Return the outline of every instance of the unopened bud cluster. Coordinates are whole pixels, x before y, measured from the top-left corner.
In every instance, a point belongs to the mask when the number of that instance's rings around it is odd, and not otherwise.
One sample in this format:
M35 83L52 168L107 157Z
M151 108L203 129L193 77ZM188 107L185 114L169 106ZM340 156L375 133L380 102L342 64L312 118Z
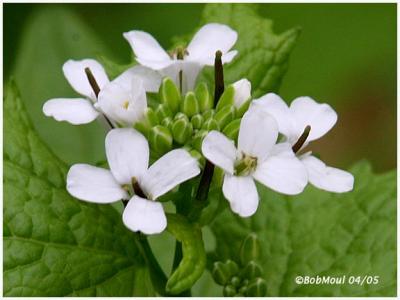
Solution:
M247 236L242 242L239 253L240 261L236 262L229 259L223 262L219 261L215 262L212 271L212 275L216 283L223 286L223 294L228 297L237 296L259 297L263 297L266 295L267 289L266 281L262 278L263 274L263 268L257 263L260 253L260 246L256 235L253 233Z
M245 105L237 109L234 104L234 86L227 87L221 97L216 107L214 109L214 100L206 83L203 82L197 85L194 91L189 91L183 96L171 78L165 78L162 83L158 95L159 100L156 105L147 108L144 120L134 126L147 136L152 150L156 158L161 156L172 149L178 147L184 147L195 157L199 159L201 164L204 164L204 159L201 153L201 149L202 141L209 131L214 130L221 131L228 137L233 140L237 140L241 117L247 109Z

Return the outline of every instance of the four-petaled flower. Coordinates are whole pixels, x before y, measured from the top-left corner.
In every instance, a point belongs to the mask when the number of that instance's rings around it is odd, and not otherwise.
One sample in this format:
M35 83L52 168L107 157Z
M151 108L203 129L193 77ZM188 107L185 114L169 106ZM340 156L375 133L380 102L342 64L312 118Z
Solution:
M291 195L298 194L302 192L307 183L307 172L302 164L294 154L289 143L276 144L278 136L278 125L272 116L256 109L251 109L242 116L238 139L238 146L236 150L234 142L218 131L211 131L205 138L202 145L203 155L214 164L223 169L225 173L223 185L223 194L230 203L231 209L242 217L252 216L258 207L259 198L254 179L266 186L278 192Z
M162 232L165 228L167 223L162 204L155 200L183 182L198 175L200 171L197 161L186 150L176 149L169 152L159 159L148 168L149 156L149 147L146 138L135 130L130 128L112 129L107 135L105 142L106 154L110 170L85 164L77 164L72 166L67 175L67 189L70 194L77 198L85 201L104 204L111 203L124 199L130 199L123 213L123 222L131 231L140 231L146 234L153 234Z
M304 148L310 142L320 138L328 132L335 124L337 120L337 113L327 104L322 104L318 103L309 97L301 97L297 98L291 103L290 107L276 94L270 93L258 99L253 100L251 107L255 109L259 109L272 115L277 121L279 128L279 132L283 134L288 142L292 145L294 151L307 169L308 173L309 182L318 188L332 192L347 192L353 189L354 179L353 175L348 172L328 166L309 152L299 155L298 151Z
M205 66L211 66L214 64L215 54L218 50L222 52L222 63L228 63L238 54L236 50L229 51L233 46L237 39L237 33L229 27L225 25L215 23L211 23L202 27L194 36L187 48L179 48L170 56L151 35L145 32L135 30L124 33L124 37L128 41L134 52L137 61L142 65L159 71L162 75L171 77L175 82L185 92L193 89L196 78L201 69ZM182 78L180 78L180 72L182 72Z
M113 121L125 124L131 124L135 122L142 111L143 104L147 107L145 91L153 92L157 92L161 82L161 78L158 73L148 68L141 66L132 67L110 82L103 67L96 61L92 59L84 59L79 61L69 60L63 66L63 71L66 78L74 90L87 98L56 98L46 101L43 107L43 111L46 116L50 116L59 121L66 121L75 125L86 124L91 122L103 114ZM97 96L87 76L85 69L89 69L100 93ZM121 103L126 103L126 110ZM134 101L136 105L131 105Z

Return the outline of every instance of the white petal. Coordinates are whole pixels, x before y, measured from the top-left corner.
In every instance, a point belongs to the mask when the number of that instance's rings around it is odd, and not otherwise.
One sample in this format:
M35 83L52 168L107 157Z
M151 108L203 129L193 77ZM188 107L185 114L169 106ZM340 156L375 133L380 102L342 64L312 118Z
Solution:
M232 50L227 53L223 54L222 58L221 59L223 64L231 62L238 53L238 51L236 50Z
M107 160L112 173L116 180L121 184L130 184L133 176L138 180L144 173L147 170L149 157L149 148L148 143L144 136L135 130L130 128L121 128L119 129L114 129L109 132L106 137L105 143Z
M235 82L233 85L235 91L234 96L234 104L236 108L239 108L244 103L251 97L251 83L249 80L245 79L241 79L241 80Z
M290 140L296 140L293 142L296 142L299 136L300 131L300 135L304 129L298 130L294 127L293 118L287 105L277 94L272 93L268 93L260 98L253 100L250 107L260 109L273 116L277 122L279 128L279 132L286 136Z
M335 168L327 166L320 160L315 157L310 155L311 156L304 156L300 159L306 167L308 172L309 178L310 183L319 188L327 191L339 193L347 192L352 190L354 183L354 179L353 175L348 172Z
M160 73L149 68L144 66L138 65L130 68L113 80L128 90L131 89L132 80L136 78L140 78L143 83L144 90L148 92L158 92L161 82L162 77Z
M240 177L227 174L224 176L223 191L225 198L230 202L231 210L243 217L247 217L253 215L256 211L258 206L259 198L255 183L253 179L249 176L244 176Z
M234 165L236 157L237 152L233 141L229 139L223 134L217 131L210 131L204 139L202 145L202 152L205 157L214 164L221 168L226 172L230 174L234 174Z
M98 101L98 105L100 108L107 116L121 124L129 126L134 124L142 119L145 110L147 106L146 94L144 89L142 80L138 77L132 76L130 87L124 80L114 81L111 82L104 87L99 94Z
M101 90L105 84L107 84L109 81L108 77L102 65L95 60L91 59L85 59L77 61L73 60L69 60L63 65L63 69L64 75L74 90L80 94L88 97L93 100L97 99L94 92L88 80L88 79L84 69L88 67L91 71L100 89Z
M193 91L194 89L196 80L198 75L201 70L202 66L200 64L191 62L187 62L183 61L181 69L182 69L182 94L184 94L189 91ZM179 72L178 75L178 80L177 85L179 88Z
M141 31L134 31L123 33L124 38L128 41L136 56L138 62L143 65L151 68L157 70L164 68L170 65L173 61L165 51L155 39L149 34L145 32Z
M266 157L278 138L278 126L274 118L270 115L258 109L249 109L244 115L241 121L238 139L238 149L246 154L258 158L260 162Z
M43 112L46 116L51 117L58 121L66 121L72 124L77 125L82 124L86 124L91 122L97 118L99 114L93 106L89 100L80 98L68 99L60 98L48 100L43 106Z
M123 213L123 221L126 227L135 232L140 231L146 234L154 234L161 233L165 229L167 225L167 221L166 216L164 212L162 204L159 202L153 201L136 196L133 196L131 200L128 203Z
M298 97L291 103L290 108L291 113L292 113L296 123L296 127L302 132L307 125L311 125L311 130L307 141L315 140L326 134L335 124L337 120L337 115L335 111L327 104L322 104L318 103L309 97Z
M111 203L119 200L128 198L126 191L118 184L109 170L84 164L75 164L70 169L67 175L67 191L73 196L84 201L96 203Z
M257 166L257 168L253 175L256 180L268 187L278 192L286 194L293 195L301 193L305 187L308 181L307 171L304 166L294 154L289 143L282 143L275 146L270 155L264 162Z
M224 54L228 52L232 47L235 43L237 39L237 33L229 27L225 25L214 23L209 23L201 28L195 35L190 43L187 48L189 54L185 59L192 61L196 61L204 65L213 65L216 51L220 50Z
M177 149L169 152L156 161L148 170L144 175L141 181L139 182L142 189L149 198L153 200L166 193L181 183L199 174L200 170L196 159L191 156L186 150L181 149Z

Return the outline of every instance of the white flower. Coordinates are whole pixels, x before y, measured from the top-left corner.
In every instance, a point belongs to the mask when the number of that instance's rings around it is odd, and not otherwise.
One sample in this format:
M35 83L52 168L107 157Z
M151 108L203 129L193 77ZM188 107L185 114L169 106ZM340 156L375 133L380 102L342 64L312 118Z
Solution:
M251 95L251 82L245 78L240 80L233 83L234 91L235 89L234 98L234 105L236 108L240 108L246 101L250 99Z
M157 198L166 193L181 183L199 174L200 170L196 160L186 150L180 149L172 150L163 156L148 168L149 156L149 147L146 138L135 130L130 128L112 129L107 135L105 145L107 158L110 171L105 169L84 164L77 164L72 166L67 175L67 191L76 198L89 202L100 203L110 203L125 199L130 199L123 213L123 222L131 231L140 231L146 234L160 233L166 228L166 217L161 203L156 201ZM134 196L130 195L127 191L135 191Z
M290 107L276 94L270 93L252 102L252 107L260 109L272 115L278 123L280 132L284 135L289 143L293 146L303 134L306 127L310 125L310 130L308 136L299 150L304 148L308 143L321 137L327 133L335 124L337 120L337 113L327 104L320 104L309 97L301 97L297 98L291 103ZM319 188L328 191L341 193L349 191L353 189L354 181L353 175L345 171L327 166L320 160L313 156L309 152L299 156L300 160L303 162L307 169L310 183Z
M291 195L301 193L307 183L307 173L303 165L295 156L289 143L275 144L278 136L278 126L273 118L260 110L249 110L243 117L241 121L238 140L238 149L235 148L234 142L230 140L218 131L211 131L205 138L202 145L203 155L214 164L223 169L225 173L223 188L224 195L230 203L231 209L243 217L251 216L257 210L259 198L254 179L266 186L278 192Z
M179 75L182 70L182 90L185 92L193 89L195 81L199 72L205 65L212 66L214 62L216 51L220 50L222 53L222 63L228 63L238 54L236 50L230 51L237 39L237 33L228 26L214 23L210 23L202 27L195 35L185 50L182 50L181 57L175 53L171 58L168 54L152 36L146 32L134 30L123 34L125 38L129 43L133 50L136 56L136 60L142 65L159 71L162 75L171 77L179 87L180 82Z
M89 68L101 92L110 82L103 67L96 61L92 59L84 59L79 61L69 60L63 65L63 69L64 75L74 90L86 98L56 98L46 101L43 107L43 111L46 116L52 117L58 121L66 121L74 125L85 124L89 123L96 119L102 112L95 105L97 98L89 81L85 72L85 68ZM161 81L161 77L155 72L147 68L140 66L136 66L126 71L116 78L113 82L120 82L121 85L131 84L133 76L139 77L143 82L144 90L153 92L157 91Z

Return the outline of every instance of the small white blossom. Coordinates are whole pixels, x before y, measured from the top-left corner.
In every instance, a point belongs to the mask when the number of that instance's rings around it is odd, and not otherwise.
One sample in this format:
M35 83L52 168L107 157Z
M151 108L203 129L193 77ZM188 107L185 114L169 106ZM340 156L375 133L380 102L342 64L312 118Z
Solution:
M297 98L291 103L290 107L276 94L270 93L252 102L252 107L260 109L272 115L278 123L280 132L284 135L289 143L293 146L299 139L308 125L311 128L308 136L301 148L302 149L311 141L318 139L327 133L335 124L337 120L337 113L327 104L322 104L318 103L309 97L301 97ZM319 188L325 190L339 193L349 191L353 189L354 181L353 175L348 172L335 168L327 166L320 160L309 152L298 156L307 169L310 183Z
M223 194L230 203L231 209L242 217L252 216L258 207L259 198L254 179L266 186L278 192L291 195L301 193L307 183L307 173L302 163L297 159L288 143L275 144L278 137L278 126L273 117L259 110L250 110L244 114L240 126L237 150L234 143L219 131L211 131L205 138L202 145L203 155L214 164L223 169L225 173L223 187Z
M102 114L107 115L107 110L112 111L109 106L105 105L106 110L102 111L97 103L97 98L89 81L85 72L85 68L89 68L95 79L98 86L101 91L113 83L117 83L125 88L131 85L134 78L139 78L142 85L145 91L154 92L158 91L159 86L161 82L161 77L155 72L150 69L140 66L136 66L127 70L110 83L103 67L96 61L92 59L84 59L79 61L69 60L63 65L63 71L64 75L74 90L86 98L56 98L46 101L43 107L43 111L46 116L52 117L58 121L66 121L74 125L85 124L90 123Z
M222 63L228 63L238 54L236 50L230 51L237 39L237 33L228 26L214 23L210 23L202 27L195 35L185 50L183 50L182 57L178 57L177 52L170 56L150 34L145 32L136 30L124 33L124 37L128 41L134 52L137 61L142 65L157 70L164 76L168 76L172 78L178 86L180 85L179 74L182 70L182 88L183 92L193 89L198 74L204 66L213 66L216 51L220 50L222 53Z
M176 149L167 153L149 167L149 147L146 138L135 130L130 128L112 129L107 135L105 144L107 159L110 170L83 164L77 164L72 166L67 175L67 190L73 196L84 201L103 204L116 202L122 199L130 199L123 213L123 222L131 231L140 231L146 234L153 234L162 232L165 228L167 223L162 204L155 200L181 183L199 174L200 170L196 160L186 150ZM136 191L139 186L140 194L129 195L128 191Z
M251 82L244 78L232 84L234 85L233 86L235 91L234 96L234 105L236 108L240 108L246 101L250 99L251 95Z

